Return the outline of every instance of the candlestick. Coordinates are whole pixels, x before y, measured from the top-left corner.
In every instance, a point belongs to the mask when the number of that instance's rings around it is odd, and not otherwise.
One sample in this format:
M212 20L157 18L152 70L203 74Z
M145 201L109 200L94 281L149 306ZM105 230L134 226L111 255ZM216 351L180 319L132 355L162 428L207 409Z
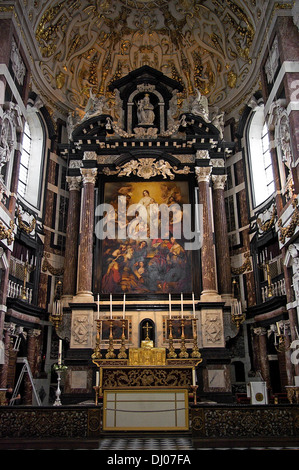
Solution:
M55 393L56 395L56 399L53 405L54 406L61 406L61 404L62 404L60 399L61 393L60 385L61 379L61 371L59 370L56 371L57 375L57 389Z
M105 356L107 359L111 359L115 358L114 350L114 346L113 329L113 322L114 321L110 320L110 326L109 341L109 345L108 350Z
M118 359L125 359L127 358L125 342L125 328L126 322L123 318L122 323L122 333L121 342L121 346L119 350Z
M277 330L278 335L282 334L281 333L280 329L279 322L276 322Z
M171 295L169 292L169 317L171 320L171 313L172 315L171 308Z
M175 350L173 344L172 326L172 320L169 320L169 349L168 358L175 358L177 357L177 353L176 355Z
M62 341L60 338L59 343L58 359L58 365L61 365L62 361Z
M195 304L194 297L194 293L192 293L192 297L193 309L193 315L195 319Z

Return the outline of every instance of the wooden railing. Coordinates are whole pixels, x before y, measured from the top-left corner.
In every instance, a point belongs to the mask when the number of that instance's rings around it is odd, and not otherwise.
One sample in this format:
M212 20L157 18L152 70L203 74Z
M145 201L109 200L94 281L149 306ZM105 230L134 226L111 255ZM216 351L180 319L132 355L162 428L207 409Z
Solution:
M244 448L257 447L299 447L299 406L295 404L275 405L199 405L192 406L191 411L192 433L193 445L197 448L224 448L235 448L240 447Z
M0 406L0 441L14 442L19 440L28 441L53 440L60 441L72 440L82 444L82 449L87 441L95 441L99 439L101 431L101 424L102 410L100 406L54 406L41 407L9 406Z

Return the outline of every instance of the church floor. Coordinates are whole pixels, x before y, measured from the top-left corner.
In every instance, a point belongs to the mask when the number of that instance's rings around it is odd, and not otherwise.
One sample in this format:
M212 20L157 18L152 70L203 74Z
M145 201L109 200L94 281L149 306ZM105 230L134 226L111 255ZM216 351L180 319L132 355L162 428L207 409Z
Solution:
M192 443L192 439L187 437L162 437L158 438L154 437L139 437L115 438L107 437L100 440L99 450L157 450L161 451L174 450L194 450Z
M281 450L288 451L299 450L299 447L291 446L286 446L282 447L276 446L263 446L263 441L259 445L228 448L222 447L205 447L197 448L193 446L191 435L171 435L167 436L155 435L136 435L130 434L125 436L113 434L104 436L100 439L79 441L70 439L63 439L59 440L55 439L36 440L10 439L4 439L0 440L0 450L91 450L96 450L101 451L106 454L108 452L114 455L131 452L138 451L156 452L162 454L181 451L186 454L192 451L198 451L202 450L209 451L244 451L248 450L253 451L267 450L270 451Z

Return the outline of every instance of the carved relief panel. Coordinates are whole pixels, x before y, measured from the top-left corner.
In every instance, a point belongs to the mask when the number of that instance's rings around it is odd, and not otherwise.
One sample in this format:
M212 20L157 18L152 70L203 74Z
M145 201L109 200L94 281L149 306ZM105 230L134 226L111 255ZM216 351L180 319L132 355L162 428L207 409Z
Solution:
M223 316L223 311L219 309L202 309L202 333L203 347L224 347L225 345L224 339Z

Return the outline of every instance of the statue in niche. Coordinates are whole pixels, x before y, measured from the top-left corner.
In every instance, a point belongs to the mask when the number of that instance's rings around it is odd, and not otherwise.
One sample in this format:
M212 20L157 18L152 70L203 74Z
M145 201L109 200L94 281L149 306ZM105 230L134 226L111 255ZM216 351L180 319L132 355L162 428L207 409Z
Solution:
M138 100L137 105L137 112L138 124L141 125L153 125L155 117L154 110L154 106L151 104L149 94L145 94L144 98Z
M202 95L200 91L196 88L196 96L193 100L191 104L191 113L195 115L203 117L206 122L210 122L209 120L209 116L208 101L206 97Z

